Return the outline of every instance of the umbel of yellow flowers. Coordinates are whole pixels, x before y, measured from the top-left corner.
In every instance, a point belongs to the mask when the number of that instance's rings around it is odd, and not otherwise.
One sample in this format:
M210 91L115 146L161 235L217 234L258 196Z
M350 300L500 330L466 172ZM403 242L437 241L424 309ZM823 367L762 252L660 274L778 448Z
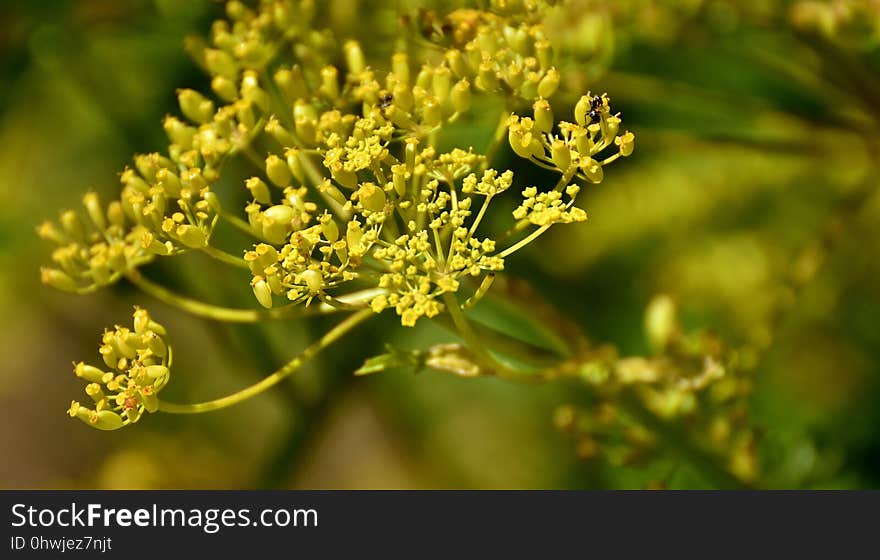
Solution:
M103 205L94 192L84 196L82 211L64 210L57 222L40 225L38 234L55 245L51 266L41 270L44 283L69 292L88 293L126 277L154 295L173 302L167 291L146 281L138 270L155 259L197 251L251 272L250 286L259 305L269 310L218 311L203 303L180 306L216 319L249 320L287 315L294 306L325 312L381 312L392 308L404 326L414 326L420 318L460 312L459 294L469 290L468 306L476 303L511 256L555 225L585 221L588 215L575 204L582 185L602 182L606 165L633 152L633 134L620 131L621 120L606 95L582 95L569 119L557 121L550 101L564 80L554 65L553 46L541 23L549 3L494 1L484 10L459 10L446 15L440 28L420 29L416 41L403 41L387 63L370 59L358 43L319 29L314 1L307 0L265 0L252 7L234 0L226 4L227 19L213 23L210 41L191 40L188 50L211 77L211 92L178 90L181 117L168 116L162 124L170 142L166 153L140 155L122 172L120 197ZM162 354L164 329L135 317L140 328L107 332L102 350L109 372L77 364L77 374L86 379L94 409L74 402L69 413L96 427L110 429L133 423L146 411L156 410L156 393L167 383L170 354ZM491 101L501 115L494 140L483 154L466 145L441 152L436 139L450 124L468 117L477 96ZM237 156L253 164L253 174L240 185L251 199L240 211L224 207L216 191L224 161ZM518 185L512 171L493 167L495 152L505 141L516 155L559 176L552 185ZM484 231L492 201L519 191L521 197L506 232L495 236ZM211 244L218 223L238 228L254 240L236 255ZM506 107L526 108L527 115L512 114Z

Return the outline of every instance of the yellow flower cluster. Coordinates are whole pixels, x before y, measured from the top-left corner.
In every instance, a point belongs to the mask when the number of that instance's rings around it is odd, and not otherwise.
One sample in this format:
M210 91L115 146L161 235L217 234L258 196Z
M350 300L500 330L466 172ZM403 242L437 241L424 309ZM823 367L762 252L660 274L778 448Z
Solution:
M169 381L171 361L171 350L165 341L166 331L161 325L153 321L145 309L136 309L134 314L133 329L118 326L113 330L104 333L99 351L108 370L80 362L75 364L74 372L77 377L87 382L85 391L92 401L94 409L73 400L68 411L71 418L78 418L90 426L103 430L113 430L137 422L144 412L155 412L158 408L158 393Z

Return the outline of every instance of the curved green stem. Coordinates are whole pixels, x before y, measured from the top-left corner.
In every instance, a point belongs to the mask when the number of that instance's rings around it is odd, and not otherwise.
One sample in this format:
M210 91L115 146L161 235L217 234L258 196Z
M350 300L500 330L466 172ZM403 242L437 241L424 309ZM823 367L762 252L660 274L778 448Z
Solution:
M147 279L137 271L132 271L127 276L130 281L146 293L167 304L171 305L191 314L212 320L235 323L254 323L269 319L288 319L336 312L340 310L329 306L304 307L296 304L291 304L271 309L252 309L230 308L218 306L183 296Z
M200 250L218 261L240 268L249 270L249 267L243 258L235 256L210 245L201 248Z
M306 348L302 353L273 373L256 383L238 392L213 400L200 403L180 404L159 401L159 411L178 414L192 414L206 412L220 409L237 404L259 394L275 385L295 372L311 358L368 318L375 314L371 309L365 309L351 315L334 327L316 342Z

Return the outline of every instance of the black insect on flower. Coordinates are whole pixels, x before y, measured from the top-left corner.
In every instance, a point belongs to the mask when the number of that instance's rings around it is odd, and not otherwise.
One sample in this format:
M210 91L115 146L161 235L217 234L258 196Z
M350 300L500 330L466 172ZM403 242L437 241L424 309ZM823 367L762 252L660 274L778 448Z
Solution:
M600 122L600 112L594 109L588 113L588 115L590 119L590 124L594 124Z
M596 95L592 97L591 102L591 109L595 110L599 110L603 105L603 100L601 96L597 95Z
M379 100L379 104L380 108L385 109L390 106L393 101L393 96L391 93L387 92L380 96Z

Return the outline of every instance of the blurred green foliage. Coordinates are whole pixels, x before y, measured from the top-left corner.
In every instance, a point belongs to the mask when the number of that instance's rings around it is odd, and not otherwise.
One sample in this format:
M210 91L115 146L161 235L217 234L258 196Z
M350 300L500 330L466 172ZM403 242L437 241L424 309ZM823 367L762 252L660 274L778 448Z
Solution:
M711 326L726 339L754 350L753 422L759 429L764 484L773 487L876 487L880 481L880 226L878 178L880 113L880 52L869 31L794 25L792 2L672 2L583 0L580 19L554 22L560 43L584 62L562 72L577 91L608 91L639 140L638 150L605 183L581 195L591 221L550 233L513 263L509 274L524 279L596 340L612 342L628 355L646 351L641 314L654 293L668 292L680 305L686 327ZM439 373L400 370L357 379L349 374L390 340L401 348L421 348L451 336L428 323L406 331L390 316L350 337L278 389L222 413L182 418L159 417L116 434L87 430L60 414L79 385L69 373L68 357L94 346L98 329L129 314L132 288L124 284L96 295L73 299L40 286L37 274L45 249L33 233L35 225L77 202L85 188L112 193L115 175L135 154L163 148L161 117L176 112L175 88L207 89L206 79L181 51L184 36L205 31L221 7L204 1L7 2L0 26L0 261L0 305L6 314L0 330L5 352L0 378L0 446L8 452L0 467L0 487L127 488L391 487L396 488L581 488L704 487L708 481L675 454L648 467L604 464L580 459L551 421L558 405L576 399L569 386L511 384L492 379L462 379ZM175 383L166 392L181 401L233 391L279 366L327 325L319 321L252 327L221 327L149 303L177 340ZM246 273L218 274L217 264L195 255L156 265L165 283L223 304L251 302ZM372 3L350 0L331 4L341 34L368 35L357 14L373 12L377 37L392 37L397 20ZM495 124L493 116L461 133L486 139Z

